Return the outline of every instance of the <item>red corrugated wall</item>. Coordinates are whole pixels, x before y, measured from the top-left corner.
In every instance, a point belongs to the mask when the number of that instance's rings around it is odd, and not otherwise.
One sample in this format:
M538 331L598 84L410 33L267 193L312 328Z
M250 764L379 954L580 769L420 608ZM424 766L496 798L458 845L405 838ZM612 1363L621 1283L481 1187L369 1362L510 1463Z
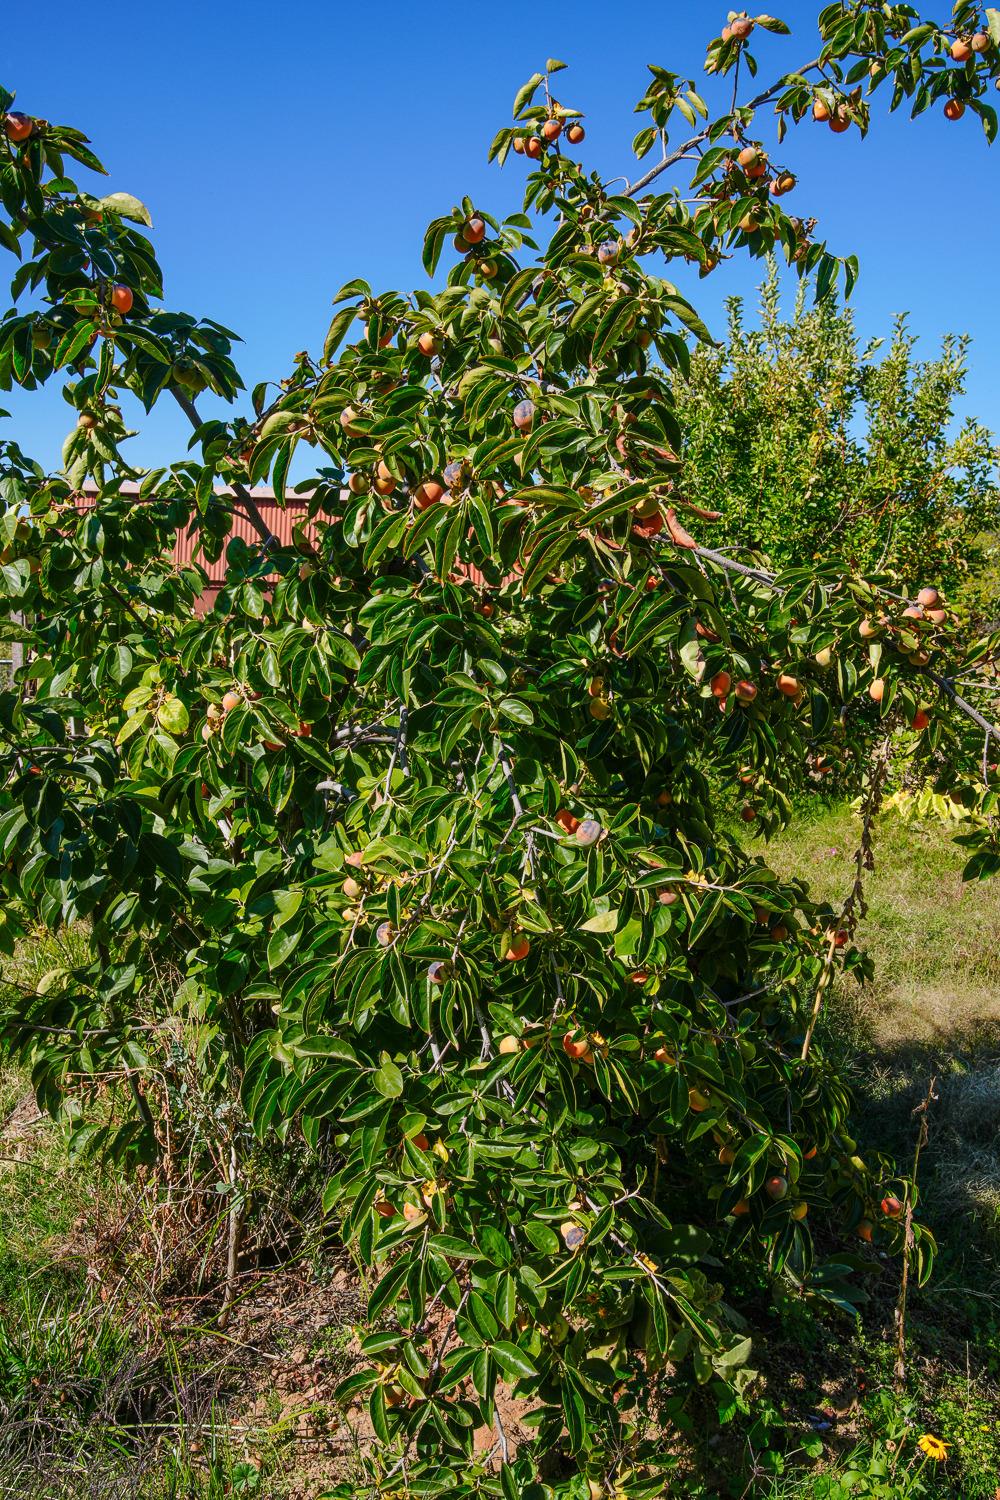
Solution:
M280 505L270 489L259 488L249 491L268 528L283 546L293 546L293 529L305 513L307 496L288 496L284 506ZM173 564L185 567L195 562L208 573L208 585L199 604L199 614L211 609L225 580L226 564L224 554L212 563L196 551L197 535L184 530L177 533L172 556ZM248 518L240 511L235 511L230 535L239 537L251 544L259 541L258 533ZM485 581L479 569L456 562L453 572L468 579L474 587L482 587ZM98 495L94 485L87 485L78 503L78 509L89 509L97 503ZM118 491L124 496L138 498L138 485L125 482ZM305 538L310 541L316 537L316 526L308 521L305 527ZM215 493L221 497L236 498L227 487L217 487Z

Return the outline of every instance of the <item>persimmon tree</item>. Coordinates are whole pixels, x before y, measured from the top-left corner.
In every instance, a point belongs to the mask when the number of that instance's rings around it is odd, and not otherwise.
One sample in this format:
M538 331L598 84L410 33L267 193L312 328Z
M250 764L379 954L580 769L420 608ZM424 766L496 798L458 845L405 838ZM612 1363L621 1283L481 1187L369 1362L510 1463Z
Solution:
M780 156L789 128L867 131L875 104L969 115L996 133L988 92L1000 73L1000 13L963 3L940 25L907 6L839 3L822 10L816 58L740 103L758 34L787 30L773 17L732 16L706 58L735 101L710 112L693 82L655 66L641 102L640 175L618 192L580 164L586 126L555 93L563 65L553 60L521 89L491 154L525 175L524 211L500 222L468 199L430 225L423 254L431 285L406 296L354 281L340 292L326 343L230 421L201 419L198 394L238 395L231 334L214 322L166 311L142 202L123 193L97 196L66 172L102 169L82 134L6 108L0 239L19 262L0 336L0 378L29 389L56 378L76 416L59 474L47 475L8 441L1 450L6 542L0 567L7 625L29 656L0 703L5 942L44 924L85 923L91 959L5 1004L4 1033L48 1107L78 1116L101 1148L127 1161L167 1150L177 1052L195 1050L223 1095L232 1263L239 1253L242 1129L335 1151L325 1208L372 1285L362 1363L340 1394L365 1403L377 1437L372 1486L423 1495L659 1494L670 1462L655 1427L691 1382L750 1389L752 1348L732 1291L737 1268L755 1263L812 1298L849 1306L855 1253L871 1239L927 1268L934 1244L913 1216L917 1193L889 1163L856 1155L848 1092L817 1025L835 971L867 972L854 940L873 818L889 759L903 754L969 805L970 876L998 869L989 663L997 643L968 639L929 577L890 581L809 556L776 572L765 557L731 558L716 522L683 491L674 383L708 330L664 270L680 259L718 276L729 255L780 253L825 292L857 275L783 205L795 185ZM857 882L837 912L769 869L757 841L786 820L794 791L831 768L864 802ZM168 468L138 474L127 461L125 403L169 397L193 420L193 449ZM195 613L205 574L168 561L179 528L226 564L226 585L209 615ZM251 494L266 479L314 524L292 548L277 544ZM495 1398L504 1383L536 1437L514 1448ZM290 461L314 451L315 478L288 494ZM738 787L745 840L717 816ZM249 515L260 542L229 539L235 512ZM113 1087L116 1104L90 1120L87 1094Z

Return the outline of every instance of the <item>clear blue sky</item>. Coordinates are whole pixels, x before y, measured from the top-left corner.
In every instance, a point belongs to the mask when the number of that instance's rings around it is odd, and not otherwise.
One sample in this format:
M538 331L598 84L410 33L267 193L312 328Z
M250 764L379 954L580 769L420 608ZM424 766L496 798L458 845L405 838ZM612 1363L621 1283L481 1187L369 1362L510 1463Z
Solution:
M240 365L247 384L285 374L297 349L320 349L334 293L354 275L404 291L427 283L419 259L424 225L467 194L498 215L517 207L524 163L513 157L502 172L485 161L494 130L508 123L515 88L551 55L568 62L558 97L587 114L586 158L605 173L632 172L633 107L652 61L702 81L711 108L713 91L702 69L705 43L725 23L726 5L706 0L576 0L572 6L420 5L391 0L345 5L327 0L170 0L148 6L109 0L94 11L51 0L42 13L26 3L6 7L0 81L17 92L20 109L85 129L110 171L105 189L134 192L149 204L170 305L216 318L244 336ZM860 254L862 272L854 303L863 334L887 332L892 313L908 309L926 356L946 330L974 335L967 409L1000 428L1000 302L995 291L995 256L1000 237L1000 144L990 150L973 116L951 126L937 113L915 121L883 115L866 141L808 124L791 133L781 155L799 175L795 210L818 217L834 251ZM43 462L55 467L69 413L57 397L0 393L0 404L15 412L14 435ZM792 39L760 37L761 80L810 58L819 1L776 2L774 11L793 27ZM156 464L180 455L184 422L166 401L130 448L134 461ZM711 328L721 330L722 298L734 291L751 292L762 267L736 259L699 288L697 296Z

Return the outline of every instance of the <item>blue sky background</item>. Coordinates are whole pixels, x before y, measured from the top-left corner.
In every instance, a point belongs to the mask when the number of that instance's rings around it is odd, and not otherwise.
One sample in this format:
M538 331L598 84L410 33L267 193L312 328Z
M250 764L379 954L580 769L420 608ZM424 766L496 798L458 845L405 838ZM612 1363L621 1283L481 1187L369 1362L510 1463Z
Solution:
M639 123L633 112L651 61L696 78L711 107L723 98L701 71L706 41L724 25L727 7L702 0L575 1L572 6L419 5L385 0L347 6L329 1L167 0L139 5L110 0L86 14L66 0L49 0L43 11L27 4L6 7L0 81L18 93L18 108L85 129L111 173L103 189L133 192L150 206L169 305L216 318L244 336L239 362L247 384L285 374L296 350L321 348L335 291L354 275L404 291L427 283L419 258L425 223L467 194L499 216L518 207L524 164L513 156L502 172L485 161L495 129L508 123L515 89L550 55L567 61L558 97L586 113L585 161L603 171L635 174L629 143ZM974 335L966 410L1000 427L1000 303L995 290L996 247L1000 241L1000 144L991 151L974 116L950 125L938 113L913 121L881 111L868 140L807 124L792 132L780 156L799 175L795 211L817 216L834 252L859 254L862 274L853 302L863 335L887 333L894 312L909 311L925 357L947 330ZM69 412L55 393L0 395L15 420L2 426L45 464L56 467ZM776 1L774 11L793 27L793 38L755 37L762 81L813 56L818 0ZM188 437L183 418L167 400L129 447L133 461L153 465L178 457ZM697 288L697 302L714 332L723 330L723 298L734 292L752 293L763 267L738 257Z

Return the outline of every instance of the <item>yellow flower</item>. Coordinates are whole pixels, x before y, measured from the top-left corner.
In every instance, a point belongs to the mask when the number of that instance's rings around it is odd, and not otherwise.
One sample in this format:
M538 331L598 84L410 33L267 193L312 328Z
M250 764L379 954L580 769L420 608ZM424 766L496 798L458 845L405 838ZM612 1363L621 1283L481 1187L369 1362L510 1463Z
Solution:
M945 1460L947 1456L948 1445L941 1439L929 1434L924 1434L919 1438L917 1446L929 1457L936 1461Z

